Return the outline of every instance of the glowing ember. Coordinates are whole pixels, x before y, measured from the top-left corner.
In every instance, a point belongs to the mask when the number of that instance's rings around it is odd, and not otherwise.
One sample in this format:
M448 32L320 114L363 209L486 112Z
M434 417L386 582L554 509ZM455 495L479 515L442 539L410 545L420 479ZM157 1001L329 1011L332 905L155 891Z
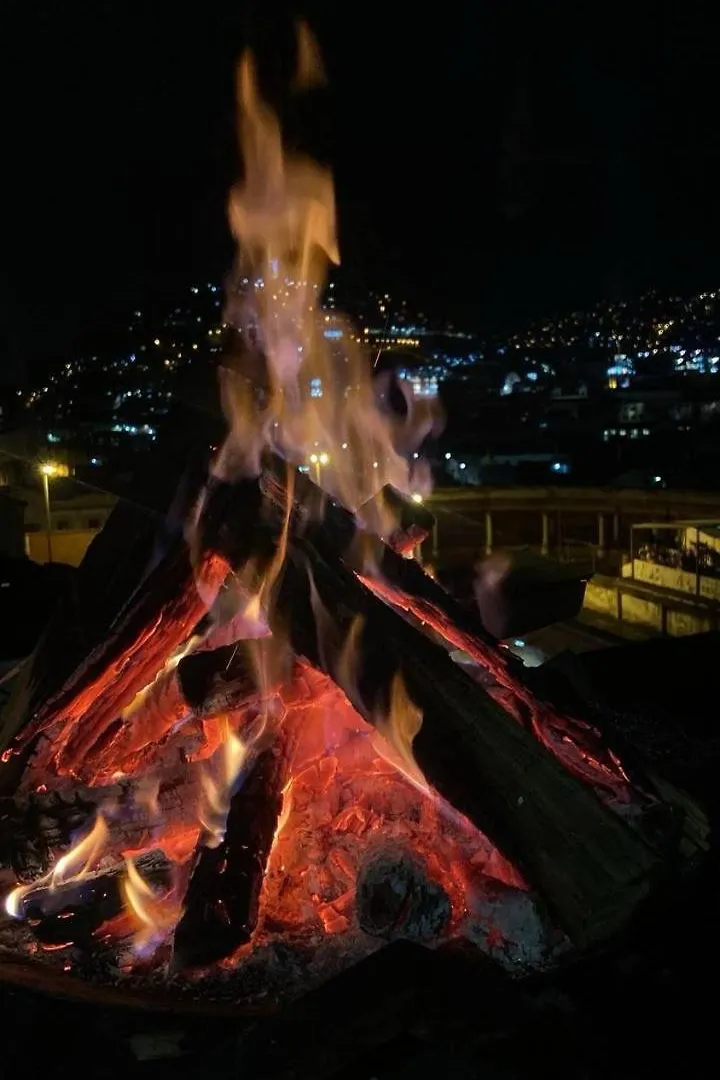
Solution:
M261 939L281 932L327 934L343 933L356 925L354 898L358 871L374 850L393 844L412 850L423 861L428 877L442 885L451 899L453 926L457 927L468 912L468 890L487 876L516 888L525 888L521 877L487 839L425 786L425 792L404 777L395 766L378 753L376 735L331 681L313 673L317 697L305 707L288 714L286 724L296 727L298 736L292 760L292 779L285 793L283 809L263 886L258 933Z

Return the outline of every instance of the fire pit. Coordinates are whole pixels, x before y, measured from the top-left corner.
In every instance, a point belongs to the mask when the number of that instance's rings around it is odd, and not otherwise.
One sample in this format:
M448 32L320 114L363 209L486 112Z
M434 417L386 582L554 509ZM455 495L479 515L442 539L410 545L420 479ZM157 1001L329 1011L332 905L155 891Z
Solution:
M438 421L410 398L402 414L394 411L348 327L339 353L318 302L328 259L337 259L332 183L314 163L285 155L276 118L259 96L251 57L245 57L238 73L245 182L230 195L230 223L240 247L237 278L227 300L228 351L219 374L229 433L195 492L184 531L151 563L137 559L135 579L79 662L48 637L30 662L24 688L5 718L2 735L3 851L6 863L5 920L0 927L0 969L18 978L41 968L55 986L101 985L116 995L262 1010L298 996L399 938L437 948L452 939L468 941L514 973L542 969L574 951L606 941L625 927L683 837L648 778L631 776L590 725L560 715L528 693L481 624L452 601L409 555L429 529L427 512L410 497L425 481L413 454ZM106 570L99 545L91 561L98 583ZM473 660L472 674L449 656L458 649Z

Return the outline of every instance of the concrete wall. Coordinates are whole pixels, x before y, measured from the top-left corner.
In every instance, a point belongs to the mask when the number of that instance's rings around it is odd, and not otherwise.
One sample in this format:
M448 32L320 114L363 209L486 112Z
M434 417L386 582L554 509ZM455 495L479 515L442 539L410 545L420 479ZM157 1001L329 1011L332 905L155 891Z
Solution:
M607 579L607 584L602 582L606 579L594 578L587 583L584 601L584 607L588 610L614 618L620 618L619 591L613 579Z
M671 636L683 636L703 632L708 632L716 628L716 621L710 615L704 615L698 611L691 612L670 609L666 613L666 633Z
M720 600L720 579L701 574L700 579L700 594L703 598L717 601Z
M100 530L82 529L80 530L69 530L53 531L51 535L52 553L53 562L64 563L74 566L79 565L90 543ZM26 553L33 561L45 564L48 560L47 538L44 532L26 533Z
M694 595L697 591L697 579L694 573L661 565L636 558L633 562L633 577L637 581L660 587L688 593Z
M660 565L643 560L634 559L633 564L634 580L659 587L699 596L705 599L716 601L720 601L720 579L702 574L698 576L694 573Z
M643 625L659 633L663 632L664 619L663 614L663 605L661 601L635 595L620 590L620 615L621 621Z
M686 600L665 592L657 585L634 583L628 578L612 578L599 575L588 581L584 602L584 611L647 629L651 633L661 633L676 636L705 632L720 628L720 608L715 602L700 598Z

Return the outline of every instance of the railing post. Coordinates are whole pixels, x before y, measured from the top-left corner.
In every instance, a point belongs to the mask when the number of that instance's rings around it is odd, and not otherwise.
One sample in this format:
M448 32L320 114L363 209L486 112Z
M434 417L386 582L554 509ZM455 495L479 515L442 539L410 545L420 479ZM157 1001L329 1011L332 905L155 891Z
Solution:
M489 510L485 510L485 555L491 555L493 550L493 527L492 512Z
M549 553L549 516L547 512L542 512L542 533L541 554L546 557Z
M598 538L597 551L598 557L603 557L605 553L605 520L604 515L601 511L598 515Z

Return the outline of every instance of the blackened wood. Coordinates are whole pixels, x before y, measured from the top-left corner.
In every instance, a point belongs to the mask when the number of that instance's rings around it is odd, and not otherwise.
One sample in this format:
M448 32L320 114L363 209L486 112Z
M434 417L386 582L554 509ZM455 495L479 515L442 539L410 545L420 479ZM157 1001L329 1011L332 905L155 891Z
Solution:
M285 626L295 650L342 684L343 649L358 615L363 621L357 640L357 685L343 687L364 717L374 725L388 716L393 681L399 672L411 697L423 713L423 724L412 746L415 758L431 785L497 844L503 854L514 861L546 902L559 923L578 944L584 945L609 936L625 926L640 901L646 896L661 861L653 850L613 812L600 803L593 790L571 776L528 730L514 720L440 648L367 590L340 561L322 529L291 542L274 615L278 628ZM327 615L320 638L310 586L310 578Z
M184 914L175 931L174 944L174 963L181 968L204 966L227 957L251 938L257 923L261 886L282 808L286 766L281 745L276 744L260 752L248 777L231 800L224 839L216 848L202 847L186 893Z
M357 878L356 899L357 916L360 927L371 935L389 940L402 939L426 942L438 939L446 930L451 914L450 900L442 886L429 877L421 860L411 852L390 845L372 853L361 867Z
M123 910L124 900L122 884L125 872L125 864L121 862L106 871L93 874L78 882L70 882L52 889L41 888L27 894L22 903L23 914L37 940L43 944L57 947L66 943L91 952L94 944L94 934L101 924L117 916ZM168 862L156 852L138 857L136 866L140 876L153 888L166 892L170 882L170 872Z
M183 696L190 710L198 717L213 716L224 710L236 708L249 698L256 690L256 679L243 642L232 645L190 654L181 660L177 669L179 681Z
M185 642L212 602L228 571L228 565L222 557L214 554L206 556L196 568L192 567L186 552L181 550L172 565L173 573L156 582L154 573L116 633L92 660L93 675L84 677L63 693L59 701L53 701L30 723L28 735L44 729L58 717L66 723L76 723L64 749L59 771L75 771L82 763L85 754L104 739L112 726L118 724L120 713L145 686L149 685L175 650Z
M93 783L110 781L117 769L130 776L139 768L146 768L152 759L152 748L159 748L167 737L193 716L196 722L240 710L259 696L255 676L242 642L231 646L189 654L173 669L162 672L143 695L139 706L107 728L84 753L82 764L76 771L78 775L93 779Z
M11 867L20 883L28 883L45 873L51 864L52 855L69 847L73 838L96 815L97 807L79 793L60 794L47 792L31 794L22 801L7 797L0 800L0 866Z
M277 531L268 531L263 520L261 491L256 481L231 485L211 482L207 488L197 531L196 551L192 552L179 536L114 618L103 639L78 663L57 691L46 698L33 693L32 685L23 680L23 695L16 708L5 711L0 736L0 751L19 749L60 717L73 719L80 710L85 717L93 706L97 714L85 724L85 731L73 747L73 754L82 754L119 714L137 691L152 680L175 647L183 642L208 609L223 577L222 562L238 566L252 553L258 560L260 573L263 559L271 560ZM29 711L29 700L39 701L39 708ZM47 652L44 647L38 654L37 664Z

